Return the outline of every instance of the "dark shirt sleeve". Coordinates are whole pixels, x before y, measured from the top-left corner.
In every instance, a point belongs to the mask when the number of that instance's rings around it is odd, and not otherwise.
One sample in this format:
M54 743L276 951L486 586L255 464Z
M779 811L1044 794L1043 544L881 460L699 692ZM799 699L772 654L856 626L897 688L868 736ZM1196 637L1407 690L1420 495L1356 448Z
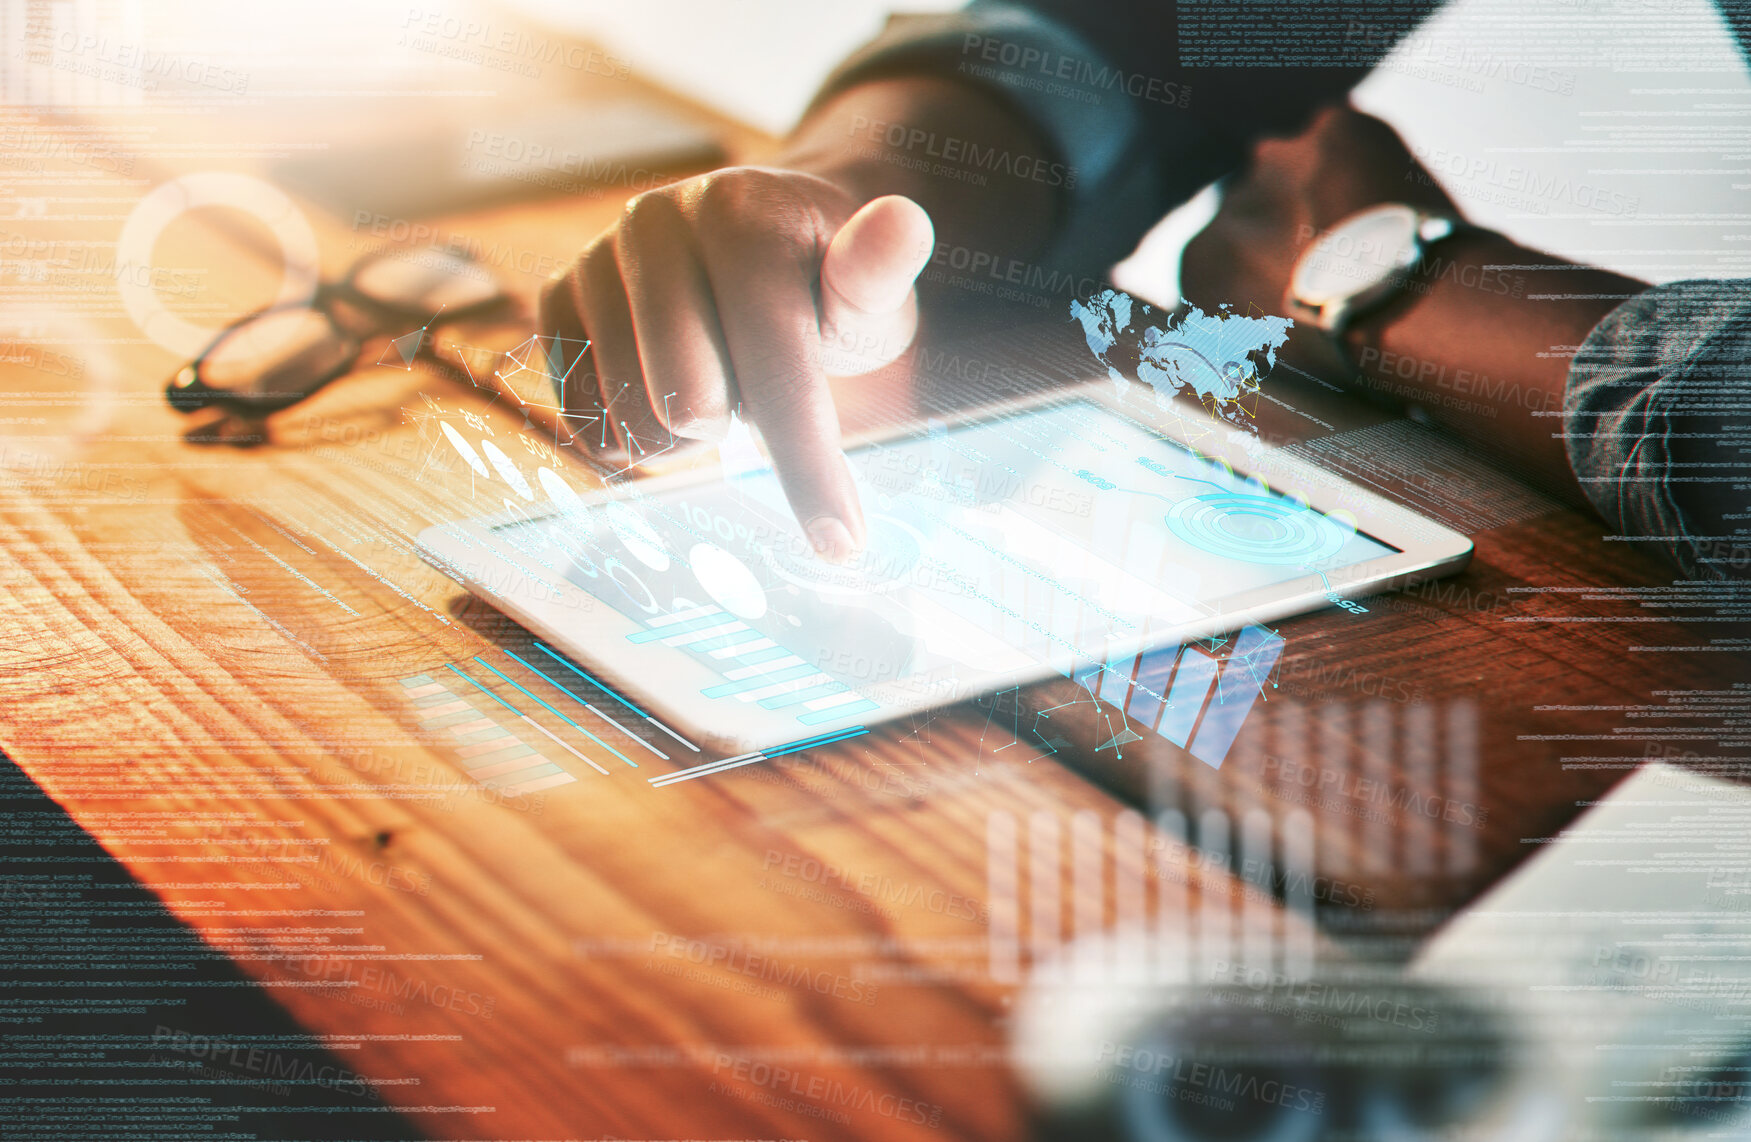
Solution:
M1624 539L1657 545L1693 580L1751 578L1751 366L1751 281L1688 281L1652 288L1617 307L1590 332L1572 361L1563 408L1565 440L1572 465L1591 502Z
M1036 127L1054 158L1066 168L1063 219L1056 248L1082 262L1116 262L1168 210L1241 163L1252 141L1265 134L1293 134L1322 105L1342 97L1397 40L1440 4L1432 0L1386 5L1331 5L1295 0L1252 0L1239 11L1231 0L1142 0L977 0L955 13L895 17L882 34L835 71L819 99L864 80L908 74L934 75L978 85L1011 103Z
M1162 214L1241 162L1256 137L1296 132L1317 107L1341 97L1397 42L1440 4L1429 0L1390 5L1319 4L1296 0L1252 0L1240 10L1231 1L976 0L957 13L895 18L881 36L838 68L821 97L870 78L922 73L977 84L1015 105L1067 171L1056 253L1103 267L1122 257ZM1751 282L1682 282L1650 290L1621 305L1592 331L1573 360L1565 396L1564 433L1571 462L1592 503L1627 541L1655 543L1696 579L1751 578L1751 323ZM1751 37L1751 0L1725 0L1719 5L1743 51Z

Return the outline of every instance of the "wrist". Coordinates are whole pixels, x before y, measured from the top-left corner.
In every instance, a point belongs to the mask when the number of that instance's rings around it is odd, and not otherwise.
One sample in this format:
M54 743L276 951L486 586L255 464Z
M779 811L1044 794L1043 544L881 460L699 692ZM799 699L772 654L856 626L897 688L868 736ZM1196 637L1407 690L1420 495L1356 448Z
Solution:
M1334 357L1353 356L1348 347L1349 330L1363 318L1395 303L1418 289L1417 275L1430 263L1432 250L1448 243L1463 225L1445 210L1432 211L1400 202L1386 202L1351 213L1326 230L1296 260L1284 298L1289 314L1323 332Z
M1355 315L1339 338L1349 361L1362 372L1377 371L1386 354L1401 356L1410 351L1398 335L1421 306L1440 307L1445 294L1452 290L1474 290L1497 297L1518 298L1525 294L1524 280L1502 271L1499 267L1520 262L1521 255L1534 256L1498 233L1466 225L1457 229L1451 236L1432 246L1411 270L1398 294L1378 306Z

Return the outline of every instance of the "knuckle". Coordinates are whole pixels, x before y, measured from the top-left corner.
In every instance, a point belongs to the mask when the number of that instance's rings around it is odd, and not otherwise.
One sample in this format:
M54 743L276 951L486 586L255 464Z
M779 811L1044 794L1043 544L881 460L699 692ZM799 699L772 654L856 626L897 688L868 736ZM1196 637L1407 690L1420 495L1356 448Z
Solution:
M543 286L539 294L538 315L545 326L556 327L562 322L571 323L577 321L577 300L575 294L575 283L581 272L583 261L580 257L564 270L550 278Z
M574 295L581 315L588 311L591 299L602 305L613 297L618 288L620 273L616 241L604 239L594 243L580 257L575 275L576 286Z
M650 191L635 196L628 201L622 209L617 228L624 239L636 243L654 228L671 226L680 219L680 210L675 201L662 191Z
M695 207L701 226L721 236L754 234L790 237L823 233L826 229L819 205L807 190L805 176L753 167L728 168L701 182L696 192Z
M752 180L745 169L729 168L701 181L695 192L695 208L702 227L714 230L728 230L744 224L750 216L755 193Z

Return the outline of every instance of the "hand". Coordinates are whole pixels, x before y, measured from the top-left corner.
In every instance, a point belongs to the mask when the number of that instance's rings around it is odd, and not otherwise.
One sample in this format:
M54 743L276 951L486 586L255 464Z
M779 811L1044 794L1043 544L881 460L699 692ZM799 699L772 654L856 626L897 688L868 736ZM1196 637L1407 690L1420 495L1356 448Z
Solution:
M734 412L760 429L787 497L817 553L836 562L850 558L867 541L863 513L841 450L839 425L825 375L856 375L890 362L907 348L917 327L913 282L932 254L934 238L930 217L911 199L890 195L861 204L832 181L791 170L732 167L639 195L542 298L543 331L592 342L564 385L563 406L581 440L630 464L678 443L720 441Z
M1217 218L1186 247L1181 268L1182 288L1188 299L1208 308L1226 302L1242 314L1253 306L1267 313L1282 314L1288 285L1298 256L1320 234L1353 213L1381 203L1402 202L1425 209L1457 213L1452 202L1386 123L1345 106L1320 111L1300 136L1259 140L1244 171L1226 187ZM1317 360L1324 346L1312 347L1319 335L1292 338L1290 356Z

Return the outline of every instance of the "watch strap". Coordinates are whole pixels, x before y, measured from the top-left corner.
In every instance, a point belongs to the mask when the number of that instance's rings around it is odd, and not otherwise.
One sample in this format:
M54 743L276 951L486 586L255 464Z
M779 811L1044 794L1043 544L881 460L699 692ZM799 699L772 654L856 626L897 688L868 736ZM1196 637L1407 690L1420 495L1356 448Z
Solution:
M1379 205L1352 213L1325 231L1298 257L1284 300L1289 316L1306 321L1321 331L1345 365L1355 371L1343 337L1353 321L1359 317L1391 303L1401 297L1425 261L1431 247L1467 229L1469 225L1455 215L1441 211L1430 211L1404 204L1414 214L1413 245L1414 257L1396 270L1383 282L1371 288L1365 302L1354 296L1338 298L1324 303L1310 303L1295 295L1293 285L1303 260L1319 251L1319 241L1371 210L1380 209Z

